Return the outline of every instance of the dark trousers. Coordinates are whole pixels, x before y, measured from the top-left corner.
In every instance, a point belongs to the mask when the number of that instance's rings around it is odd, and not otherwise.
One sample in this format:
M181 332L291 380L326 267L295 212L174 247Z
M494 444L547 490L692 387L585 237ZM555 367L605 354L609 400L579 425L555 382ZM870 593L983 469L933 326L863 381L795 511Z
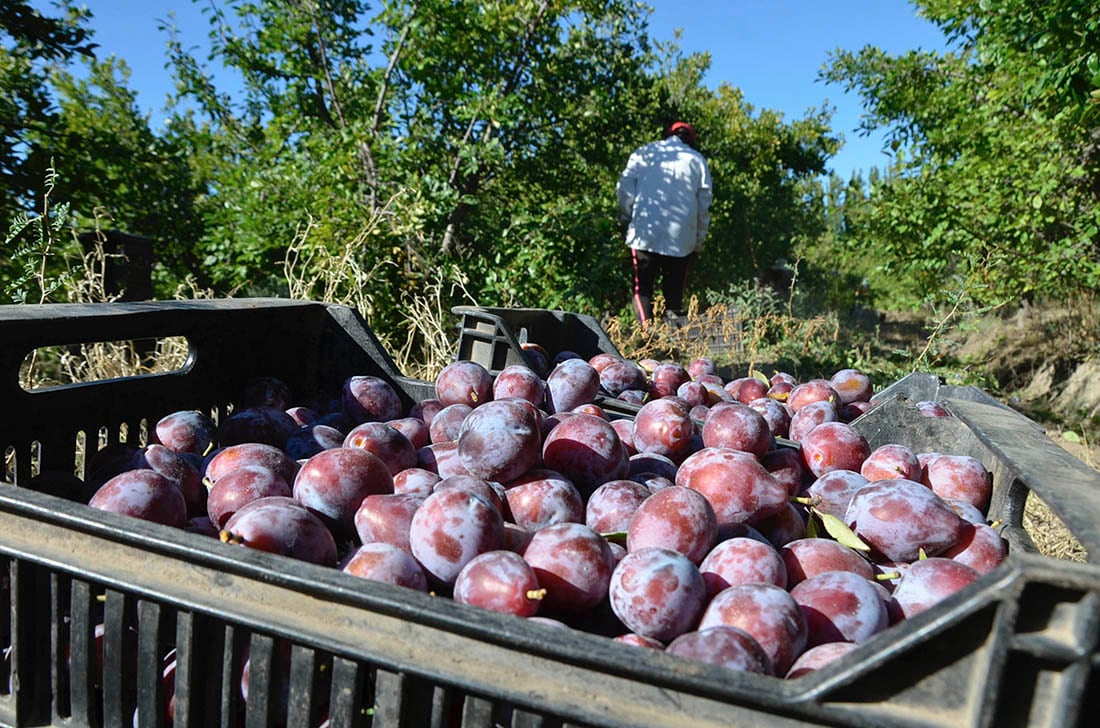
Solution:
M635 311L640 321L645 325L653 317L652 300L656 278L661 275L661 290L665 299L666 311L676 315L683 315L683 296L686 285L689 266L694 257L694 252L685 257L675 257L632 249L632 255L634 270L634 283L633 300Z

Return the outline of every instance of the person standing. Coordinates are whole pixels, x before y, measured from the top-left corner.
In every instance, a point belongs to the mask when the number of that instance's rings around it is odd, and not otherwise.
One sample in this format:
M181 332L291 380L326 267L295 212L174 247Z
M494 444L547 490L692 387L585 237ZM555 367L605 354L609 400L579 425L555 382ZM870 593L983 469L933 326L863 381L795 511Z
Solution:
M616 188L621 222L626 225L626 242L631 250L634 274L633 306L644 328L653 317L652 300L656 278L660 274L667 315L680 316L683 312L683 298L690 264L702 247L709 223L709 209L712 197L711 178L707 161L696 149L697 132L689 123L677 121L665 128L662 140L645 144L631 154Z

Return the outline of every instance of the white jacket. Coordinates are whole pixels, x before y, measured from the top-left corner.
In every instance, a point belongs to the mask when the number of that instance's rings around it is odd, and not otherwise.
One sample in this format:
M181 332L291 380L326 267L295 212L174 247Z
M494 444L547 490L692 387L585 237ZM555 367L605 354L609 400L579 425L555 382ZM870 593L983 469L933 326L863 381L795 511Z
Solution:
M631 248L681 258L701 249L709 223L709 208L712 198L711 179L708 165L704 157L675 135L643 146L631 155L617 185L617 194L621 220L629 222L626 241Z

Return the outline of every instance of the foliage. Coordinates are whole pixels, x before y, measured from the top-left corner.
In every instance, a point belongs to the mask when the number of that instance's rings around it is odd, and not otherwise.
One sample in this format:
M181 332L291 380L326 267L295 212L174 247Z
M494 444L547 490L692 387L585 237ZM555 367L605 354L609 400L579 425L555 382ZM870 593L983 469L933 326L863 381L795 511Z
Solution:
M0 25L11 38L0 51L0 103L4 122L0 148L0 214L10 220L26 215L43 193L41 182L53 168L65 170L65 196L72 213L66 222L74 228L86 231L103 224L157 240L159 292L170 295L180 280L200 268L190 254L202 224L194 209L204 187L192 173L187 148L174 133L155 134L137 107L134 92L127 88L129 70L124 62L113 57L98 61L87 25L89 13L66 2L55 3L64 17L46 18L21 1L6 5L0 13ZM9 287L19 275L9 260L0 261L0 279ZM83 65L80 74L69 70L78 59Z
M24 59L0 83L21 99L18 160L24 171L41 169L52 156L70 177L71 225L84 230L99 221L157 241L156 295L167 297L183 282L223 294L321 296L353 301L385 336L405 330L410 298L431 289L437 270L455 270L469 290L447 289L436 297L442 307L472 298L490 305L557 307L592 313L626 310L629 261L615 222L614 183L629 153L674 118L690 118L700 130L717 186L710 240L695 273L698 288L754 278L820 232L821 210L813 179L835 147L824 109L790 123L772 111L754 109L732 85L709 90L702 81L710 60L706 54L683 55L674 42L654 44L648 35L648 7L630 0L478 0L392 0L376 5L350 0L286 4L270 0L233 0L209 6L211 56L202 60L169 22L164 28L179 95L166 126L156 130L136 106L124 60L92 58L85 13L72 10L47 34L24 30L13 47ZM288 251L310 256L297 281L282 276ZM14 196L2 209L10 219L23 208ZM54 43L33 46L34 32Z
M54 63L67 61L78 55L91 56L96 46L90 39L90 33L83 25L88 11L76 9L69 0L55 4L63 17L45 17L26 0L6 0L0 6L0 92L0 210L10 213L20 205L24 208L32 205L37 196L35 192L45 170L26 167L25 156L33 141L27 138L28 132L48 130L54 114L49 94L48 73Z
M652 47L646 32L647 9L633 2L595 0L455 3L439 0L386 3L371 17L363 3L344 0L319 6L235 1L210 14L214 58L241 79L242 92L231 98L218 90L211 73L174 38L170 53L183 91L198 101L209 151L203 154L214 194L200 204L207 227L199 247L217 285L266 290L277 284L262 280L308 218L312 237L335 251L358 250L358 269L371 272L371 324L385 333L402 327L404 295L422 288L437 267L458 263L475 297L489 305L560 307L594 313L625 306L628 259L614 223L614 183L629 152L672 118L689 115L705 135L716 181L727 194L715 207L712 250L698 268L699 281L751 275L783 255L800 236L813 236L814 209L804 202L810 182L834 146L824 113L789 125L773 112L755 112L733 88L705 89L706 55L682 56L674 45ZM358 238L364 220L376 220L370 238Z
M1050 3L1033 10L1025 3L1006 3L1021 11L992 12L993 3L958 0L930 0L919 5L955 39L953 50L942 54L914 51L895 57L871 46L857 52L837 51L823 76L861 94L866 105L865 129L886 127L897 159L889 174L870 188L870 203L860 212L858 232L837 244L837 249L859 251L881 262L879 289L894 301L915 304L938 292L955 291L968 280L975 285L971 295L979 306L994 305L1021 297L1065 297L1100 285L1100 135L1090 130L1086 121L1092 112L1091 77L1084 73L1095 54L1096 13L1071 2ZM1062 49L1022 43L1026 37L1046 37ZM1080 32L1069 30L1064 21L1075 12L1082 23Z
M949 37L977 50L976 61L987 66L1010 69L1017 78L1022 103L1037 107L1047 116L1062 116L1074 124L1095 124L1100 107L1100 9L1094 4L1073 0L1051 0L1041 3L1018 0L926 0L922 4L927 17L942 26Z

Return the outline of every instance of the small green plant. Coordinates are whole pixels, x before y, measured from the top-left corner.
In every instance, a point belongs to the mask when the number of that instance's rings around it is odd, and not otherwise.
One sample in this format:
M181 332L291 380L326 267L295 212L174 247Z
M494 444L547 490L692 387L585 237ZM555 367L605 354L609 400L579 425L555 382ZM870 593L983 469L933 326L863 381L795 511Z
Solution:
M64 290L78 272L64 256L66 239L72 240L70 228L70 205L64 202L53 207L51 199L59 176L52 164L45 174L41 211L37 213L27 212L19 214L12 222L4 241L12 265L11 276L3 285L4 302L20 304L50 302L57 292Z
M924 370L937 363L942 354L942 341L948 331L954 330L964 333L973 330L982 316L1004 306L1008 301L1002 300L989 304L981 304L977 302L987 296L986 286L976 281L977 271L984 269L988 262L983 260L980 264L969 266L971 273L959 287L942 291L926 299L926 304L932 308L932 321L934 325L923 348L912 362L912 371ZM942 305L936 302L943 299Z
M739 312L746 319L775 314L781 312L784 307L784 303L778 293L774 289L758 286L754 281L737 281L729 285L726 289L721 291L711 290L704 291L703 296L709 306L722 305Z

